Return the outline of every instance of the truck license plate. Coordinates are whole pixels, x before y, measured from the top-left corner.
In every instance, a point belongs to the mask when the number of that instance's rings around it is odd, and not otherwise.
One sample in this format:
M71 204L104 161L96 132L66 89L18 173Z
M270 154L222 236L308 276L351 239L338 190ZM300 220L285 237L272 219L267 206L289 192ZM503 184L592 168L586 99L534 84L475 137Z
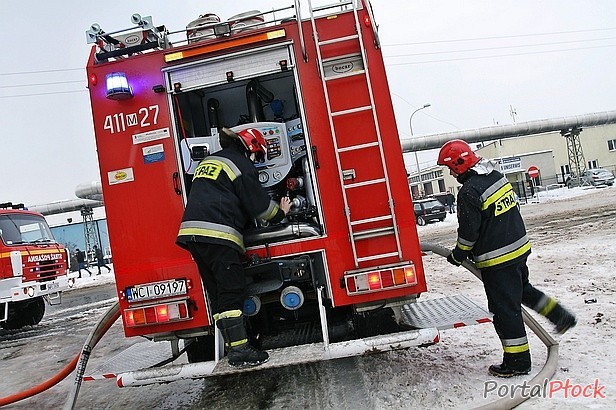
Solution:
M182 295L187 293L186 279L177 279L176 280L172 280L134 286L126 288L126 294L128 302L135 302L145 300L168 297L178 295Z

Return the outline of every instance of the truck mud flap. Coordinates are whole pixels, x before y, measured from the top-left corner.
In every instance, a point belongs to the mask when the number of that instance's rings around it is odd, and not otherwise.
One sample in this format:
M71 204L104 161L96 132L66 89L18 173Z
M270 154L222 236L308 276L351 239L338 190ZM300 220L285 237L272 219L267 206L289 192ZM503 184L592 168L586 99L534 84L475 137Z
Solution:
M482 308L465 296L461 295L455 295L446 297L431 299L401 306L401 311L404 322L408 325L415 328L435 328L442 330L492 322L492 314Z
M222 359L217 364L215 361L199 363L171 365L163 367L121 372L108 372L106 377L117 377L117 383L119 387L137 386L171 382L184 379L196 379L252 371L256 371L299 364L370 354L419 346L431 345L438 342L440 336L438 330L434 328L413 330L392 334L329 344L328 348L324 348L324 343L318 343L268 350L270 357L269 361L257 367L239 368L230 367L226 359ZM131 360L127 357L122 360Z

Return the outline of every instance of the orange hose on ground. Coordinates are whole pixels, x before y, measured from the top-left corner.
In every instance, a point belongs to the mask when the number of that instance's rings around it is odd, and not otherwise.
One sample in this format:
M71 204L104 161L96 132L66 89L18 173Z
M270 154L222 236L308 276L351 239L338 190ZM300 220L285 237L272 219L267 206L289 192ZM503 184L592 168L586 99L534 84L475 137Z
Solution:
M0 407L6 405L25 399L40 393L50 388L58 383L68 376L75 368L79 360L80 354L77 354L74 359L57 374L55 376L40 384L27 390L20 392L16 394L0 398Z

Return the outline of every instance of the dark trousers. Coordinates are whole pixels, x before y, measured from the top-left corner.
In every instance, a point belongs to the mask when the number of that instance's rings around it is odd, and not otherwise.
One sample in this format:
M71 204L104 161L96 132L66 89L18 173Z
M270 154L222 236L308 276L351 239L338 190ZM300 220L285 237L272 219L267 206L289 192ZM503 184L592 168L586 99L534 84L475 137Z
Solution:
M244 271L241 261L241 256L240 252L232 248L226 246L195 242L189 242L187 246L197 265L206 289L207 294L213 314L220 313L231 310L242 310L244 300L246 296L246 289Z
M90 270L87 268L87 264L84 262L78 262L79 277L81 277L81 271L82 269L86 271L91 275L92 274Z
M110 272L111 270L104 262L102 259L99 259L97 262L98 274L101 274L101 268L105 268Z
M528 278L529 272L525 260L515 264L500 268L482 269L482 278L488 302L488 309L494 314L493 323L497 333L501 340L508 339L514 339L526 336L521 309L522 304L535 309L544 296L544 293L533 287Z

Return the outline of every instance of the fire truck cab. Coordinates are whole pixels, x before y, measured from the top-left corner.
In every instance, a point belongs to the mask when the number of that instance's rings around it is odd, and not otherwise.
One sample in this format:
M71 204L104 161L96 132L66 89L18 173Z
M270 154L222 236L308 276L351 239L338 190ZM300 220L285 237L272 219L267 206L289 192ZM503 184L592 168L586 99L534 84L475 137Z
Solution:
M22 204L2 203L0 207L0 327L7 329L15 329L38 324L43 318L45 311L45 303L56 304L61 303L61 293L74 285L74 279L68 276L70 257L66 248L55 241L44 217L40 214L26 210Z
M172 41L166 27L152 25L152 18L133 15L131 28L106 34L96 23L86 33L92 46L87 68L95 134L122 320L126 336L145 336L158 340L189 339L195 341L188 350L191 362L223 357L214 337L216 331L203 284L190 254L174 244L196 164L219 149L219 127L259 129L267 141L267 155L263 162L255 163L261 183L275 202L287 194L294 204L284 223L272 225L256 220L245 228L247 297L243 308L255 341L266 350L318 343L332 357L437 342L437 329L412 330L401 324L405 308L427 290L412 204L376 27L369 2L353 0L320 7L310 6L302 19L299 2L269 13L247 12L223 21L212 12L189 24L181 39Z

